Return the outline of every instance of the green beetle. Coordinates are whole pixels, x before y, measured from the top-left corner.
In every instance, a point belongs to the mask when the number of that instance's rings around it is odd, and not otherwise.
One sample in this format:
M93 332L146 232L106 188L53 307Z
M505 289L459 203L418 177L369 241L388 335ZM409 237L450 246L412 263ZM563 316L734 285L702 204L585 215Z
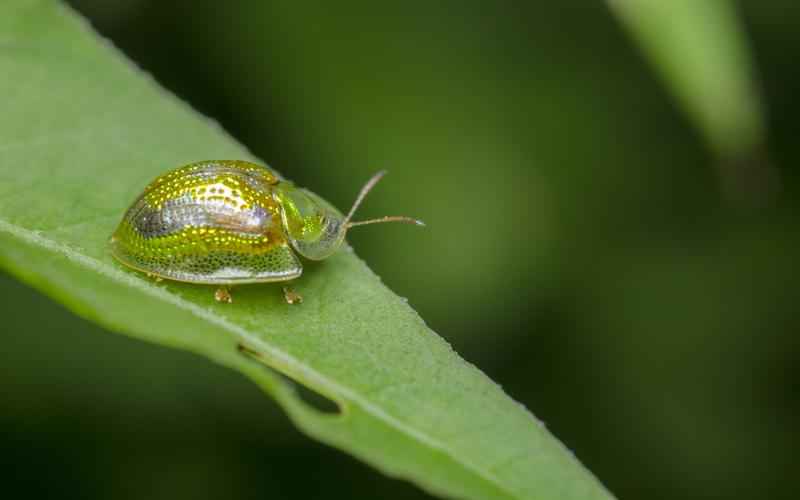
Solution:
M295 253L312 260L322 260L333 254L343 243L347 230L358 225L396 221L424 225L421 221L404 216L390 216L358 222L351 221L351 217L363 199L386 172L379 172L365 184L346 217L317 195L280 178L267 168L242 160L210 160L190 164L165 173L150 183L127 211L110 240L112 255L123 264L159 279L218 285L215 297L220 302L232 302L229 287L236 284L289 281L302 275L302 265ZM283 293L290 304L301 302L302 297L286 285Z

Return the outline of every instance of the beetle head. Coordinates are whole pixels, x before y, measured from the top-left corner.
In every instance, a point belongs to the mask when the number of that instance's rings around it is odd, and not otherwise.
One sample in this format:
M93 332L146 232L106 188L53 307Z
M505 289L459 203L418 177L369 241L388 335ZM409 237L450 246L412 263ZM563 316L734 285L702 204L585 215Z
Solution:
M388 216L376 219L354 222L350 219L366 195L385 174L384 170L374 175L362 188L350 211L346 217L324 200L310 191L297 187L285 180L275 187L275 192L281 208L282 223L292 245L302 256L312 260L322 260L334 253L341 245L348 230L353 226L387 222L402 222L425 226L422 221L402 216Z

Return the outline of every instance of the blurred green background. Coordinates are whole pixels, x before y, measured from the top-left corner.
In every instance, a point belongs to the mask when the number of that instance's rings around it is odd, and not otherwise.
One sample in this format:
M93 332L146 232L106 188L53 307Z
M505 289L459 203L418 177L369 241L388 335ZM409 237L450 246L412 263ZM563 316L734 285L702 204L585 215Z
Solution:
M425 232L392 225L356 230L348 237L360 256L446 340L540 418L619 498L795 498L800 486L796 453L800 446L800 321L797 309L800 248L796 122L800 114L800 4L779 0L736 3L754 56L767 113L767 140L737 157L716 158L604 2L481 2L476 0L383 2L160 2L153 0L72 0L95 27L162 84L212 118L278 171L346 209L369 174L384 167L392 173L363 205L362 217L402 213L423 218L429 226ZM352 458L304 438L252 383L201 358L106 333L0 273L0 318L6 341L0 353L0 477L6 487L30 497L150 499L185 498L429 498L413 485L385 478ZM723 165L746 165L745 197L727 197Z

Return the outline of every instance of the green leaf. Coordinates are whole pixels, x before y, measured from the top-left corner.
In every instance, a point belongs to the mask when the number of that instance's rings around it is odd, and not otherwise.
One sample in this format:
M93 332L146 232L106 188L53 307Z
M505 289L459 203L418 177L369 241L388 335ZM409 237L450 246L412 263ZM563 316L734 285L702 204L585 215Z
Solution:
M764 132L763 117L760 100L754 81L754 72L747 41L734 8L729 0L608 0L612 9L624 23L684 109L718 154L729 157L745 155L762 144Z
M145 340L198 353L247 375L277 400L297 426L313 437L351 453L389 475L409 479L429 491L449 497L571 499L607 498L611 496L532 415L431 331L403 299L394 295L348 248L321 264L310 264L296 286L306 297L301 306L287 306L277 285L237 287L233 306L215 303L211 288L171 282L156 283L119 265L109 256L107 240L125 209L147 182L167 168L205 158L250 158L246 151L217 127L162 90L95 35L69 10L52 1L6 0L0 7L0 89L4 104L0 130L0 266L83 316L112 330ZM323 412L300 397L295 382L335 402L339 412Z

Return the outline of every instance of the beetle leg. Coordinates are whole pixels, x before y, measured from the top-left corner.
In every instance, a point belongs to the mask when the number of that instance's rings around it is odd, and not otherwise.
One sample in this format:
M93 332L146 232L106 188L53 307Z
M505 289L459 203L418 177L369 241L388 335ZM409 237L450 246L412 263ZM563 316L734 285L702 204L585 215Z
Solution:
M223 303L227 303L229 304L233 302L232 297L230 293L230 289L226 286L221 286L214 292L214 297L217 302Z
M287 303L291 305L296 304L302 303L303 297L298 293L290 286L283 286L284 297Z

